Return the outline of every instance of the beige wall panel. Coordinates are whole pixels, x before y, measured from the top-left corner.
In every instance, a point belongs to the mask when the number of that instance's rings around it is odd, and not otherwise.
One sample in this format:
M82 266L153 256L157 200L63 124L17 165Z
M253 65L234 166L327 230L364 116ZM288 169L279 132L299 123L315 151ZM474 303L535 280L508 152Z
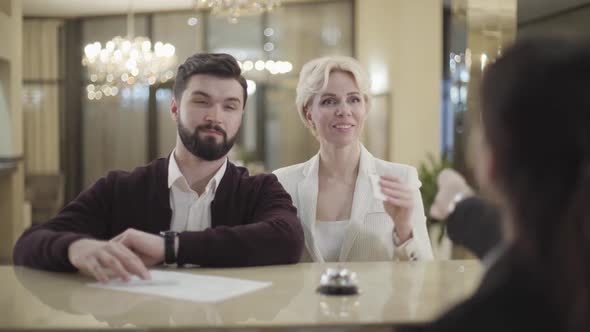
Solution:
M9 5L4 4L3 8L9 8L11 12L10 16L0 12L0 31L9 31L0 35L0 42L3 46L1 56L8 61L10 74L8 78L9 91L11 128L12 132L12 156L17 157L22 155L23 146L22 131L22 113L21 102L22 80L22 53L21 48L22 32L22 6L20 0L8 0ZM22 162L18 162L17 170L7 175L0 175L0 261L7 261L11 259L13 245L22 231L22 224L24 193L24 174Z
M438 0L364 0L357 2L356 13L356 53L358 58L368 71L372 82L372 93L379 95L389 95L389 137L386 137L389 148L388 159L417 166L430 153L436 156L440 153L440 89L442 74L442 2Z

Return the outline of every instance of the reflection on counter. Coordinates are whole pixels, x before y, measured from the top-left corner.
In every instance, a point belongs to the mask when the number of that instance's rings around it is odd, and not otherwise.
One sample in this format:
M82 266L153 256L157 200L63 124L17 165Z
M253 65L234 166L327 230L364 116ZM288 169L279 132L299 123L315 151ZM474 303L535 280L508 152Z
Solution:
M220 269L191 268L177 271L208 276L217 276L272 283L269 287L217 303L200 303L164 297L101 289L86 286L93 279L79 274L56 273L34 270L23 267L0 266L0 304L8 304L10 314L0 315L1 328L31 330L127 328L146 329L242 328L261 329L308 327L333 327L358 329L429 322L454 304L471 294L479 281L482 270L480 262L474 261L407 262L379 262L347 263L342 266L358 274L359 295L340 297L326 296L316 292L321 275L326 269L338 265L333 263L305 263L264 267Z

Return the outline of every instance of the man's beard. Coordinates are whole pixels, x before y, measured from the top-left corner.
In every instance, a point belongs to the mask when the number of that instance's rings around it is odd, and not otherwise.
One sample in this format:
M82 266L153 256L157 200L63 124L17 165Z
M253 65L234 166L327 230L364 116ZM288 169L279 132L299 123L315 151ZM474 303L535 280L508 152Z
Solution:
M234 144L237 134L229 139L227 137L227 133L220 127L211 123L201 125L195 128L194 132L192 132L181 123L179 118L177 126L179 135L182 142L186 149L191 152L195 156L204 160L211 161L218 160L227 154ZM222 142L218 143L216 141L216 137L209 135L203 138L200 137L199 133L206 130L215 130L223 136Z

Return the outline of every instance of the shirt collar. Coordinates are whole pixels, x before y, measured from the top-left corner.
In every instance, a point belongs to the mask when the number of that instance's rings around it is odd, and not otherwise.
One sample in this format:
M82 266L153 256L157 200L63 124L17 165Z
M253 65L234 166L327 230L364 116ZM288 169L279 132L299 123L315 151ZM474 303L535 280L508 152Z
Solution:
M205 192L209 192L210 189L213 194L215 194L217 187L224 175L227 167L227 163L228 159L226 158L225 157L225 161L209 182L206 187Z
M171 155L169 159L168 174L168 188L170 188L176 183L181 186L183 186L185 190L191 190L186 179L180 170L177 162L175 156L175 149ZM208 183L205 189L205 192L209 192L211 190L214 194L217 188L217 187L224 175L227 167L227 157L222 165Z
M178 179L183 179L185 184L186 184L186 180L180 170L175 157L175 150L173 150L169 159L168 172L168 188L171 188L173 184L180 180Z

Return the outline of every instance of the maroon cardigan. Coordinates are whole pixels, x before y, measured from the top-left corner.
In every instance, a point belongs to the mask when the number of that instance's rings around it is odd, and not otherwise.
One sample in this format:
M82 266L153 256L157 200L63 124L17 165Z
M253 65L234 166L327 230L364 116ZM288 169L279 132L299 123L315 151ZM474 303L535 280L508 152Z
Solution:
M304 243L303 231L290 197L273 174L249 176L247 169L228 163L226 171L217 189L215 197L211 204L212 227L201 231L186 231L179 234L178 263L217 267L246 266L295 263L299 261ZM131 172L117 171L110 172L68 204L56 217L45 223L27 230L16 243L13 256L14 264L56 271L75 271L67 256L69 244L79 239L88 238L108 240L129 228L133 228L154 234L170 229L172 212L170 206L168 184L168 158L160 158Z

